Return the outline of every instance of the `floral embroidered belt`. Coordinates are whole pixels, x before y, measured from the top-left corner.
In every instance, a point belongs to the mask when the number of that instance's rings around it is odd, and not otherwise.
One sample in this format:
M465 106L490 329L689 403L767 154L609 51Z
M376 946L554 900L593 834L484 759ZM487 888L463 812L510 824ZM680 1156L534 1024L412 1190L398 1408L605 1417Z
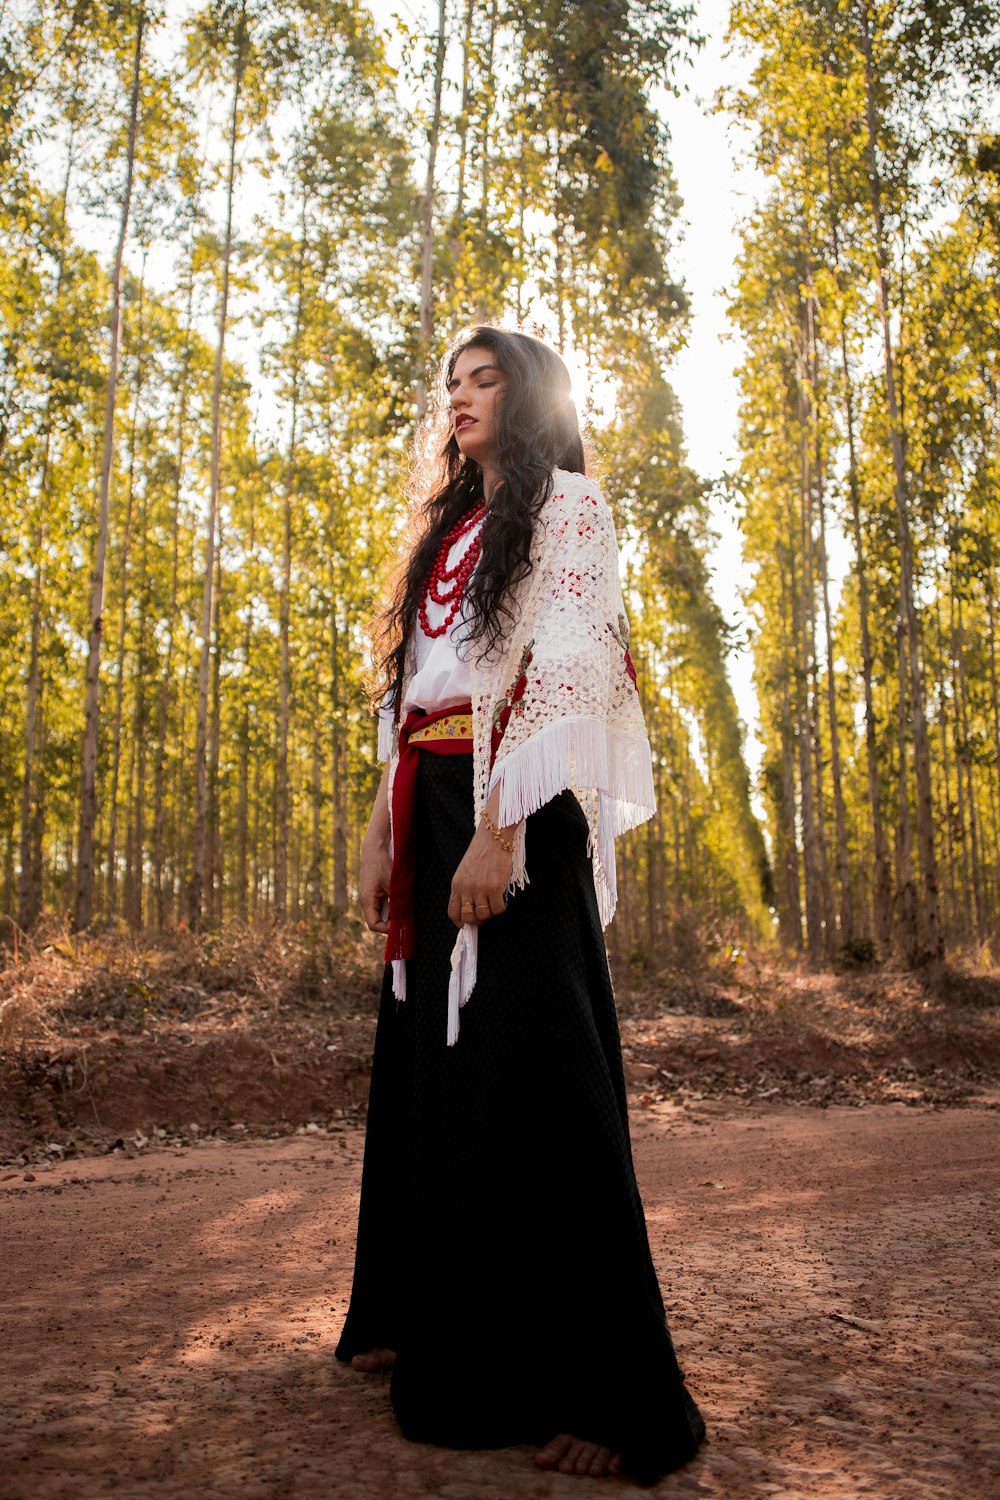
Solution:
M446 740L471 740L473 732L471 712L450 712L411 732L407 739L409 744L425 743L429 741Z

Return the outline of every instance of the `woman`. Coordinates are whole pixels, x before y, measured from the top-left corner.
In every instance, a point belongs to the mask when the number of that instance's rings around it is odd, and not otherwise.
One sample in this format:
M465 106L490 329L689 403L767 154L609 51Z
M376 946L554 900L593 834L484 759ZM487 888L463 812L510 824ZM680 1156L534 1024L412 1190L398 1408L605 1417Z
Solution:
M480 326L459 340L443 366L438 468L380 633L385 684L380 741L386 766L361 854L360 898L368 926L387 935L387 963L375 1044L352 1300L337 1354L363 1372L392 1368L390 1399L406 1436L455 1447L540 1443L541 1467L591 1476L627 1470L649 1480L689 1460L705 1430L682 1382L668 1333L632 1166L617 1021L602 931L615 905L614 837L654 812L650 755L628 650L613 522L595 484L588 478L566 367L543 343L522 334Z

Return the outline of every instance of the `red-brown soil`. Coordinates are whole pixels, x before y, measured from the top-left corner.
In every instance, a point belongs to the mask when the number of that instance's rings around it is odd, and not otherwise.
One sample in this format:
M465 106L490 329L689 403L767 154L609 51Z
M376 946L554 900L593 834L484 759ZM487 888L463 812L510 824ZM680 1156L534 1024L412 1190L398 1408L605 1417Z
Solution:
M119 1497L381 1500L395 1496L507 1500L603 1493L611 1499L642 1494L627 1480L581 1480L537 1472L528 1449L455 1453L403 1441L387 1407L386 1377L362 1377L334 1363L333 1351L348 1296L362 1132L347 1128L238 1145L221 1143L7 1170L0 1182L5 1244L0 1391L0 1492L6 1500ZM661 1496L985 1499L1000 1494L997 1156L1000 1114L985 1108L746 1106L712 1101L686 1108L656 1103L635 1115L635 1146L653 1248L683 1364L709 1424L711 1438L691 1467L656 1486ZM546 1359L545 1330L529 1357Z
M432 1496L461 1500L639 1493L627 1480L581 1480L537 1472L527 1450L457 1454L403 1442L388 1410L385 1377L359 1377L332 1361L349 1288L377 974L372 945L351 939L338 947L288 930L253 936L52 942L0 970L0 1176L4 1285L0 1335L0 1500L239 1497L356 1500ZM1000 1147L1000 980L956 969L916 978L882 969L837 975L774 969L748 961L617 979L637 1160L654 1251L678 1347L712 1434L697 1461L656 1488L662 1496L980 1498L1000 1494L1000 1222L996 1164ZM544 1328L530 1357L546 1359Z

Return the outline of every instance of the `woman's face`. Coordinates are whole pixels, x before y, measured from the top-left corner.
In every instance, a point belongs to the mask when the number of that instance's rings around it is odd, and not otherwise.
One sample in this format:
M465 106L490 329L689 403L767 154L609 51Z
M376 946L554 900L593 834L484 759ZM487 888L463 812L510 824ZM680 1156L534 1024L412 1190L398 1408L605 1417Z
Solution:
M470 346L459 355L448 383L453 427L456 441L463 455L484 467L489 465L495 453L495 421L498 408L506 389L506 378L496 365L491 350L480 346Z

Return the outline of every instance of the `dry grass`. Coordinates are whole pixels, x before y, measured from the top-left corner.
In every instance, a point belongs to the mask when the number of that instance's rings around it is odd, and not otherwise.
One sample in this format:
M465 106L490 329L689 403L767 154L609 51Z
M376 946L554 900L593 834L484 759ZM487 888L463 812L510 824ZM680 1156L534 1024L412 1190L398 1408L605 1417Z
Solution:
M115 1150L123 1139L173 1139L185 1131L282 1131L327 1121L339 1128L364 1116L381 972L381 941L350 918L338 926L227 927L209 934L103 932L80 938L57 926L0 951L0 1161ZM837 972L724 945L706 946L662 967L616 965L616 987L627 1076L643 1107L691 1105L710 1098L812 1104L887 1102L948 1106L984 1098L1000 1084L1000 973L984 972L973 956L923 974L869 964Z
M235 924L201 935L182 928L160 933L112 930L79 936L53 924L0 948L0 1052L12 1052L32 1041L50 1041L96 1025L113 1025L117 1031L140 1030L152 1020L169 1023L222 1012L279 1023L282 1013L320 1008L327 1014L342 1015L373 1008L377 993L378 942L351 918L336 924L293 924L244 927Z
M262 1024L273 1030L310 1014L333 1018L374 1015L380 978L381 940L366 931L360 921L350 916L335 923L229 926L199 935L183 927L166 932L112 930L81 936L53 923L0 946L0 1054L106 1027L125 1033L216 1018L251 1029ZM987 949L963 954L936 968L914 972L886 963L843 964L832 970L732 945L688 944L665 965L614 963L615 987L623 1022L661 1015L687 1015L785 1038L804 1031L854 1039L908 1034L916 1027L944 1032L966 1026L972 1016L1000 1010L1000 972Z

